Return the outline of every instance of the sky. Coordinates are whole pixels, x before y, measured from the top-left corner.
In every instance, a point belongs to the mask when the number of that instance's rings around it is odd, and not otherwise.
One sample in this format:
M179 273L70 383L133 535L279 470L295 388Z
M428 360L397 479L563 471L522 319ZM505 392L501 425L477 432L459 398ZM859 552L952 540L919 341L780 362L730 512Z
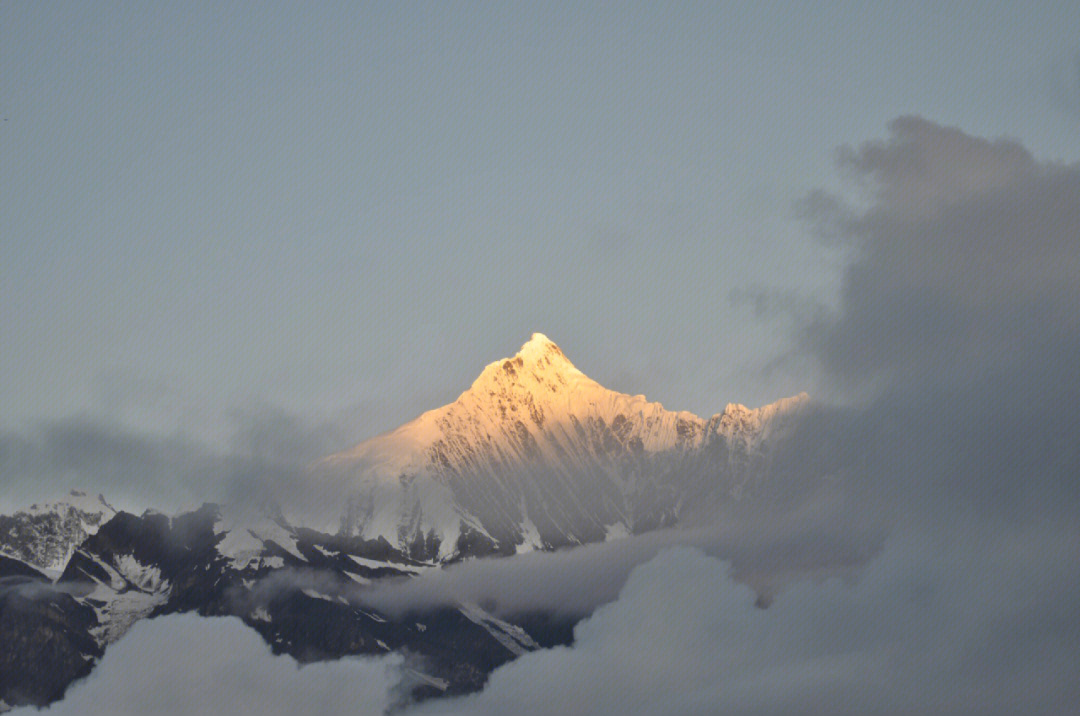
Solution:
M547 713L563 713L884 714L1066 714L1080 699L1080 625L1072 596L1080 591L1080 282L1080 8L1074 4L681 5L676 9L626 5L149 8L0 5L3 323L0 455L5 501L79 476L135 502L200 497L270 470L286 481L303 462L456 397L488 361L513 353L534 329L547 333L582 370L607 386L708 415L730 401L755 404L807 389L815 400L775 450L763 511L694 535L658 533L562 553L462 565L370 597L381 605L495 600L499 613L562 603L584 615L571 646L531 653L495 671L482 693L413 706L405 713ZM393 659L301 667L275 656L235 624L175 616L138 625L54 711L153 707L175 673L231 667L190 710L290 712L325 692L325 677L345 690L308 710L333 714L361 703L381 713L397 679ZM267 701L235 701L238 682L264 684ZM776 588L767 610L754 605L761 578ZM220 658L223 637L237 646L232 660Z
M1080 73L1074 4L696 4L673 8L636 4L337 4L101 3L9 3L0 6L0 321L4 344L0 374L0 428L20 434L76 417L139 433L184 435L227 450L249 414L277 411L307 422L344 424L335 447L361 441L457 397L487 363L512 354L536 330L551 336L584 372L608 387L707 416L733 401L756 406L803 390L831 398L830 387L809 367L774 361L790 338L777 324L760 321L745 296L778 285L798 298L835 306L846 255L811 240L799 203L814 189L841 185L834 163L837 148L884 135L888 121L910 113L981 136L1018 138L1039 158L1075 162L1080 144Z

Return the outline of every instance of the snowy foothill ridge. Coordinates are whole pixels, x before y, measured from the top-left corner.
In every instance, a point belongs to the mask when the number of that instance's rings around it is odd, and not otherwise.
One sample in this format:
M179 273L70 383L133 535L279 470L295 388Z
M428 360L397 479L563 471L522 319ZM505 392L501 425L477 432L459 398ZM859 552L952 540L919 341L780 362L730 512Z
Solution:
M84 515L99 515L106 519L116 514L116 510L109 504L101 494L93 495L73 488L65 497L60 500L42 503L35 503L23 511L32 515L47 514L69 509L76 511ZM95 521L94 526L95 530L100 523Z
M9 516L0 515L0 554L19 560L38 569L53 578L59 575L77 547L118 512L101 496L72 489L64 498L54 501L34 504Z

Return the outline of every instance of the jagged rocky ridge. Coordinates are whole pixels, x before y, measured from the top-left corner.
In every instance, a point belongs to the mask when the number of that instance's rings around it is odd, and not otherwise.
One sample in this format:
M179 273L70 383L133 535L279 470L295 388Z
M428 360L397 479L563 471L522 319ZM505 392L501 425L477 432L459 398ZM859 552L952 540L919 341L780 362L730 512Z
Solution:
M438 566L416 561L381 540L372 541L293 528L276 515L207 505L196 511L172 517L150 511L140 516L119 512L78 547L56 582L24 561L0 556L0 702L9 706L23 704L44 705L61 698L70 682L88 674L107 648L140 619L181 612L236 616L257 631L276 653L287 653L302 663L357 654L379 655L395 651L406 654L407 690L413 699L478 690L493 669L528 650L570 641L573 621L523 614L518 625L495 618L477 605L467 604L395 616L380 613L357 600L358 590L375 580L408 577Z
M327 507L323 521L295 527L276 506L206 506L179 516L115 512L104 499L80 493L0 519L0 711L17 704L43 705L59 699L72 681L88 674L107 648L140 619L178 612L237 616L258 632L276 653L288 653L302 662L395 651L406 654L410 696L421 698L478 690L492 670L528 650L571 642L573 620L548 614L521 614L503 622L471 603L394 617L361 604L356 595L374 580L408 577L465 558L528 551L610 539L673 524L692 525L713 520L719 508L753 494L769 468L771 438L783 432L805 396L753 410L734 404L707 420L603 388L576 369L552 341L537 333L515 356L488 365L470 388L455 401L395 430L314 464L309 479L345 488L347 507Z

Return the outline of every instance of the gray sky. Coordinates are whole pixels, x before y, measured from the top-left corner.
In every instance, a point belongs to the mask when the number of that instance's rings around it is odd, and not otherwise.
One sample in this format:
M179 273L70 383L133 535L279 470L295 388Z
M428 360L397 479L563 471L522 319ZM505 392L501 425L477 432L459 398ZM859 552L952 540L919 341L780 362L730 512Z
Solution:
M1080 144L1080 9L1074 4L684 4L676 8L642 5L259 5L6 2L0 5L0 298L0 427L24 432L37 423L81 415L139 431L185 433L227 447L237 415L272 408L313 420L347 420L346 444L383 431L458 395L486 363L511 353L537 329L555 339L582 370L608 386L708 416L730 401L758 404L806 389L819 395L827 388L803 365L760 369L784 344L786 333L730 300L733 293L772 285L835 304L843 255L814 246L792 207L814 187L836 187L835 147L882 135L890 118L915 113L980 136L1016 136L1039 158L1076 161Z

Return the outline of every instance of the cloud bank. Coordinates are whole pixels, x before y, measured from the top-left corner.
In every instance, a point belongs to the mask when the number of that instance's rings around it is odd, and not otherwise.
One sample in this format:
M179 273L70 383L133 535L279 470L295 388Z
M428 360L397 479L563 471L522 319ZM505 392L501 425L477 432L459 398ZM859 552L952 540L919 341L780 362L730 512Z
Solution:
M851 252L838 308L787 311L796 358L813 361L851 402L810 412L779 451L769 483L779 504L806 493L789 487L820 482L845 498L814 538L860 541L857 525L879 525L889 532L885 546L853 584L837 580L789 583L766 610L754 609L754 592L734 580L727 564L700 551L668 548L632 571L617 599L577 626L574 646L526 656L496 671L484 692L467 699L427 704L416 713L887 714L1061 714L1080 702L1080 623L1070 598L1080 587L1080 452L1076 438L1080 412L1080 167L1037 161L1015 140L987 140L913 116L892 121L888 138L839 151L839 167L853 183L850 196L811 195L802 207L820 238ZM794 307L783 288L754 305L760 311Z
M195 506L204 501L200 494L220 494L220 485L228 482L233 474L242 471L238 461L215 453L200 444L181 435L164 436L139 433L109 422L83 417L73 418L44 422L27 429L0 431L0 481L4 486L0 508L5 514L34 502L54 500L73 489L102 494L117 507L142 510L152 506L162 510Z
M800 334L801 347L820 359L821 365L836 381L875 378L896 389L908 385L958 387L1033 364L1056 370L1066 367L1054 364L1077 346L1080 310L1080 168L1038 161L1016 140L987 140L916 117L901 117L890 124L890 138L840 150L837 162L858 190L854 202L817 193L805 204L807 215L855 253L843 279L840 310L804 324Z
M289 656L274 656L259 636L236 618L207 618L194 615L174 615L136 623L123 639L110 647L90 676L72 686L64 700L45 710L19 709L13 714L97 714L117 716L143 714L253 716L280 714L384 714L400 663L399 657L350 658L301 666Z
M1076 574L1057 574L1060 561L1073 556L1068 544L1047 553L1040 544L1000 535L981 544L960 546L928 563L924 556L935 545L920 541L892 543L853 587L836 580L820 584L803 582L784 591L767 610L756 609L753 591L732 579L726 564L690 548L672 548L633 572L618 599L576 627L574 647L531 653L497 670L483 693L459 701L426 703L415 714L690 714L967 714L1064 713L1080 696L1075 674L1076 619L1065 596L1080 587Z

